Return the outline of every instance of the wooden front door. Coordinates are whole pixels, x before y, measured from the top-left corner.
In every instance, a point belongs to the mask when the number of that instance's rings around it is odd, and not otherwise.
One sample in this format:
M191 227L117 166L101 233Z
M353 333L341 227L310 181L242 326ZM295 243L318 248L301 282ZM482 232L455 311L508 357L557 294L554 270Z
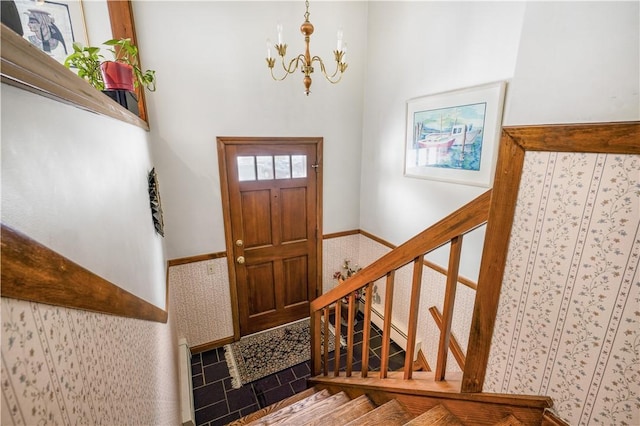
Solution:
M318 235L322 235L320 223L321 211L321 175L319 166L322 144L322 138L219 138L218 145L225 224L225 231L232 299L235 298L234 315L238 320L234 334L242 336L300 319L309 316L309 303L319 294L321 248Z

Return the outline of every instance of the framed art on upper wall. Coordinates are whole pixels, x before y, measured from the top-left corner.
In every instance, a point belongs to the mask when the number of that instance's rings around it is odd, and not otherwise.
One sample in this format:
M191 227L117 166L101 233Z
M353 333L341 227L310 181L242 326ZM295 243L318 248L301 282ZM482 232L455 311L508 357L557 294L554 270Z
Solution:
M505 89L506 85L503 81L484 85L426 96L407 101L407 121L405 147L405 176L487 187L492 186L498 143L500 135Z
M88 44L82 4L81 0L36 1L30 0L15 0L15 4L20 16L24 37L34 45L61 63L65 61L66 57L73 52L72 42L79 42L84 45Z

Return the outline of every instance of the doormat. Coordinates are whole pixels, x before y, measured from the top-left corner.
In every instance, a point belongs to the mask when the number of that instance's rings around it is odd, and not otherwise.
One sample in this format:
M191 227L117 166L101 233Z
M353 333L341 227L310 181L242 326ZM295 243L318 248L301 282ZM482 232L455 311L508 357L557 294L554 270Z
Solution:
M286 369L310 359L310 345L309 318L243 337L239 341L224 346L226 359L232 380L232 387L237 388L261 378ZM329 345L329 351L334 351L335 338L332 330L330 330Z

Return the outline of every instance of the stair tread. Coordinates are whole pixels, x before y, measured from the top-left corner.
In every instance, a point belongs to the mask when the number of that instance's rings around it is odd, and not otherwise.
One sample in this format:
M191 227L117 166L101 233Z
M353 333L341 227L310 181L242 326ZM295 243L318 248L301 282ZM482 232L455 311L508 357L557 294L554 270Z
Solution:
M362 395L349 401L321 418L318 418L306 424L317 426L324 424L327 425L344 424L356 419L368 412L376 408L367 395Z
M391 400L373 410L346 424L348 426L376 426L380 425L391 426L401 426L412 419L414 416L407 412L397 400Z
M499 422L494 425L496 426L521 426L524 424L518 420L514 415L509 415L509 416L505 418Z
M330 413L351 400L344 392L339 392L327 398L320 400L289 416L272 423L266 423L271 425L276 424L294 425L298 426L310 424L319 418L323 418Z
M309 396L279 409L257 419L247 424L252 426L259 425L267 425L274 424L285 419L289 416L299 412L319 401L329 398L331 395L329 391L325 389L318 392L315 392Z
M316 393L315 388L310 388L291 396L247 415L226 425L229 426L241 426L250 424L250 423L278 410L293 404Z
M434 425L447 426L463 426L459 419L449 412L443 405L439 404L422 414L405 424L405 426L425 426Z

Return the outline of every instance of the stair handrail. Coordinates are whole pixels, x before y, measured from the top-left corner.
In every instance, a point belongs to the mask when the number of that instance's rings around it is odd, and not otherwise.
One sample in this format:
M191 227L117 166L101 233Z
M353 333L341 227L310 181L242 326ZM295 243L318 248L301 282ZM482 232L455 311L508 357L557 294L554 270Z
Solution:
M490 189L473 200L386 254L326 293L313 300L310 304L311 324L311 356L313 375L320 374L320 363L318 359L320 352L320 318L322 309L334 304L357 290L386 276L391 272L401 268L430 252L448 243L455 238L470 232L486 223L488 219L492 190Z

